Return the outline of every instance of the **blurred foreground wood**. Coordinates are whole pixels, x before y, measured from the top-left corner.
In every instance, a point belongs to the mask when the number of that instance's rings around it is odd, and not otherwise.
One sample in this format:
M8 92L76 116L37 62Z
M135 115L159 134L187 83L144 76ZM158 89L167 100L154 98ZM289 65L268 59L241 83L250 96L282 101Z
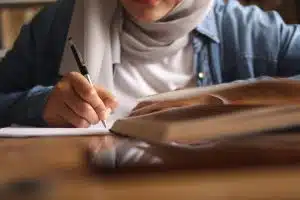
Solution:
M108 175L104 176L93 174L86 165L84 154L86 146L91 137L62 137L58 138L5 139L0 139L0 199L17 199L64 200L68 199L77 200L85 199L94 200L112 200L169 199L175 200L184 199L210 199L214 200L257 199L300 199L300 192L299 188L300 180L300 168L295 167L254 169L254 168L235 170L216 170L212 171L206 170L178 172L132 175L122 175L118 176Z

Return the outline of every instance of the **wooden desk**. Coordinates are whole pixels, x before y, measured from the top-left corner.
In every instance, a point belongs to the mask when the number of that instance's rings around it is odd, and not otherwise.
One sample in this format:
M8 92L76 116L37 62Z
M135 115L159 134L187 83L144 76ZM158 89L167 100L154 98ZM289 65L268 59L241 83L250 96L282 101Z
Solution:
M61 138L11 139L0 139L0 199L17 199L64 200L68 199L77 200L85 199L94 200L120 200L137 200L170 199L175 200L188 199L190 200L195 199L232 200L239 199L300 199L300 193L299 186L300 184L300 168L291 169L288 171L278 169L252 170L238 171L232 172L228 171L210 172L188 172L164 174L151 174L135 177L131 176L111 177L106 177L92 174L85 165L83 153L84 147L91 138L89 137L65 137ZM11 190L10 183L16 183L23 180L37 182L41 184L39 189L40 193L34 198L28 194L28 199L23 187L22 198L19 196L7 196ZM25 191L31 189L25 186ZM12 187L17 191L18 188Z

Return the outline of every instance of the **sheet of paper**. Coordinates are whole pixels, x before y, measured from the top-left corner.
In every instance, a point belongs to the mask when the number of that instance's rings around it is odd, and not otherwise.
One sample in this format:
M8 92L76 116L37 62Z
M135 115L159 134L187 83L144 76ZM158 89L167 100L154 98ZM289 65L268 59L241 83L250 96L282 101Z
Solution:
M68 136L91 135L102 135L109 134L109 130L112 126L114 122L118 119L128 116L131 110L135 105L130 107L126 106L120 105L111 115L106 121L108 127L106 128L103 127L102 123L97 124L92 126L88 128L44 128L28 127L24 127L16 125L14 125L10 127L0 129L0 137L35 137L58 136Z
M73 128L45 128L25 127L6 127L8 128L4 128L0 129L0 137L35 137L40 136L38 137L45 136L67 136L86 135L100 135L109 134L109 133L108 129L102 128Z

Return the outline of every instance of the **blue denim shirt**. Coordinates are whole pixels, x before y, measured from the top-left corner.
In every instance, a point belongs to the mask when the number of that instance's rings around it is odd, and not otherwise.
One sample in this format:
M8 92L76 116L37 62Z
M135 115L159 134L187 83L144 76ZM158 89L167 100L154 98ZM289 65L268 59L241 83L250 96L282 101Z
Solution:
M215 0L214 8L207 17L203 23L196 27L193 33L194 59L194 66L198 76L198 86L204 86L231 82L239 80L255 80L261 77L297 77L300 72L300 31L298 25L287 25L276 12L264 12L255 6L244 7L234 0L230 0L227 5L221 0ZM22 30L13 48L2 61L0 65L0 126L6 126L12 123L40 126L46 125L42 118L45 103L50 92L59 79L59 68L73 7L74 0L59 0L39 13L29 24L23 26Z

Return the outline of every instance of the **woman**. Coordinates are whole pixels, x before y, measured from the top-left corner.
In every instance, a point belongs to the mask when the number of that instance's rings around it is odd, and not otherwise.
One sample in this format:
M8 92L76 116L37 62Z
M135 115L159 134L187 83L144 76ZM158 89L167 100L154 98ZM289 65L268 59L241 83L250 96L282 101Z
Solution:
M298 64L300 57L299 49L300 39L298 26L287 26L276 13L266 13L255 7L244 7L234 0L226 4L220 0L125 0L115 1L93 0L86 1L60 0L44 10L29 24L25 25L14 47L2 62L0 69L0 107L1 127L14 123L39 126L60 126L87 127L107 118L111 111L119 105L129 105L127 109L140 97L191 86L203 86L266 76L288 77L297 75L300 70ZM94 84L93 87L80 73L74 72L76 66L68 61L68 50L63 51L68 36L74 37L79 49L84 52ZM62 79L58 72L64 72ZM76 33L82 36L75 37ZM84 13L81 17L78 13Z

